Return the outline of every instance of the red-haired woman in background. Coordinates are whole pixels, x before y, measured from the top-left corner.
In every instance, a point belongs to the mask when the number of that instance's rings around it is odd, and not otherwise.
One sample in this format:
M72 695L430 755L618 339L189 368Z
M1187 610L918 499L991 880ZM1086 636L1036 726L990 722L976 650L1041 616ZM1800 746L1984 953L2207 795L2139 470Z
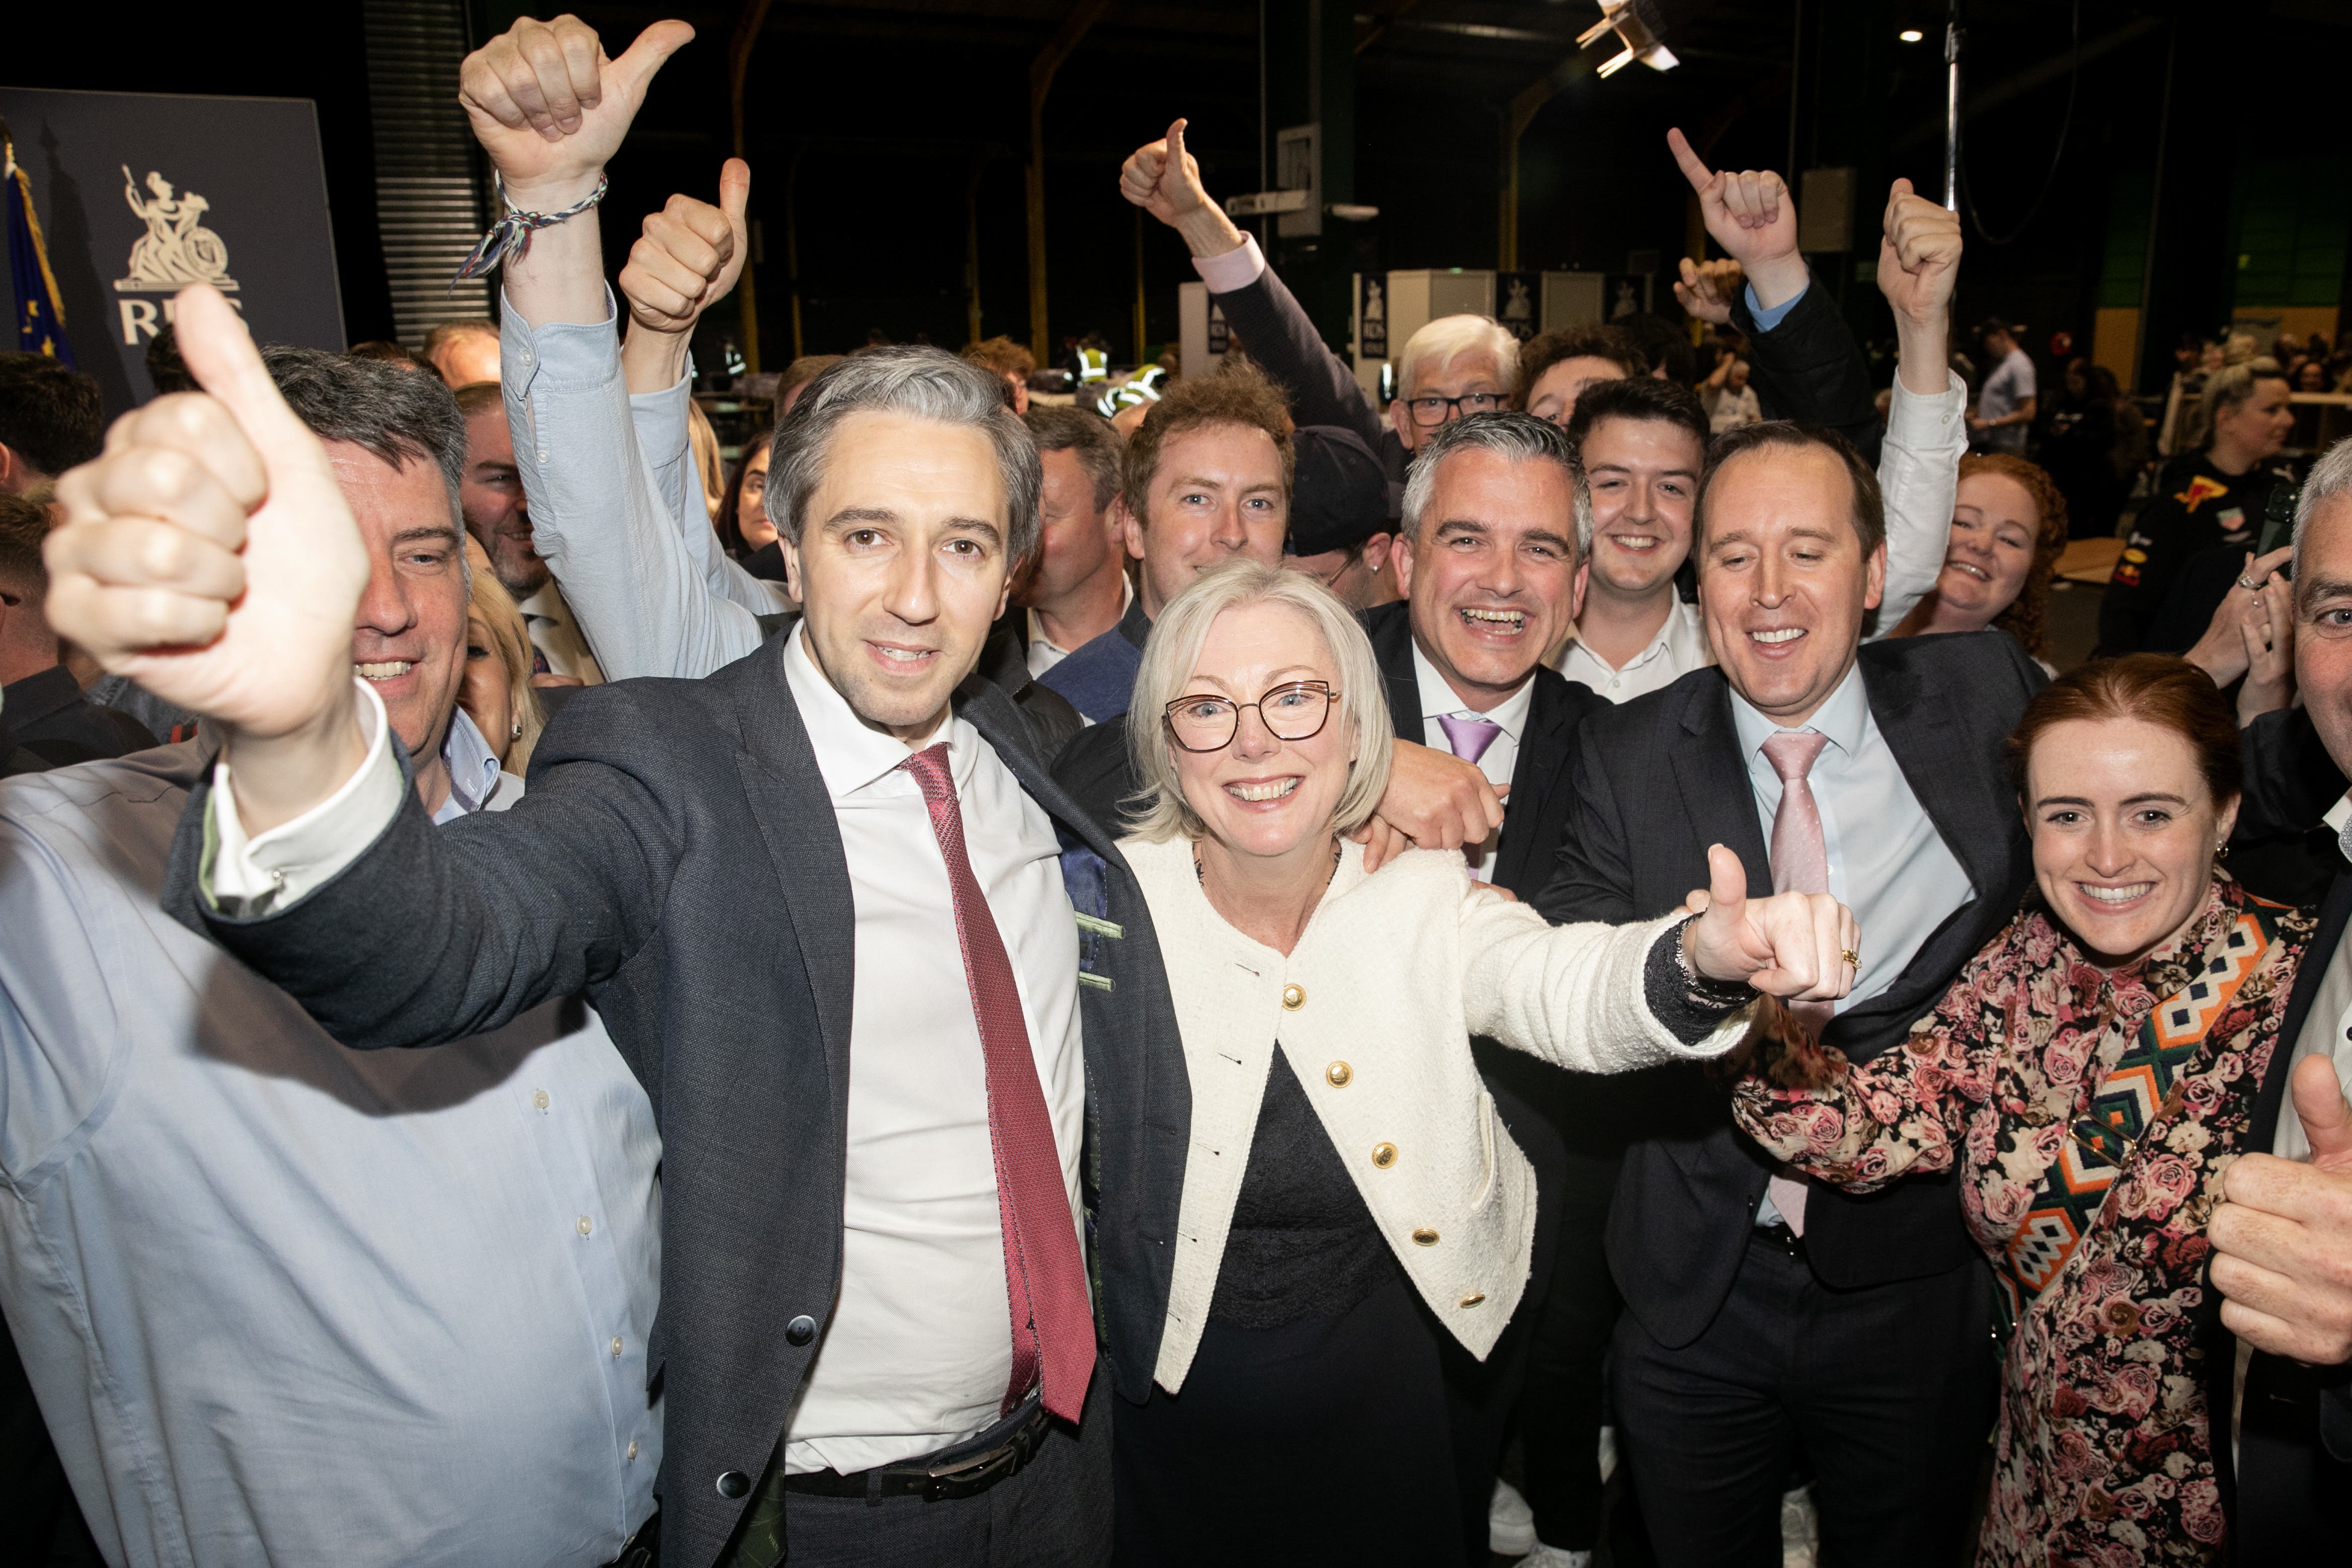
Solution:
M1962 458L1946 561L1933 591L1919 602L1889 636L1973 631L1990 626L2010 633L2047 672L2056 673L2046 660L2046 606L2056 563L2068 541L2066 500L2049 474L2038 465L2010 454L1989 454Z

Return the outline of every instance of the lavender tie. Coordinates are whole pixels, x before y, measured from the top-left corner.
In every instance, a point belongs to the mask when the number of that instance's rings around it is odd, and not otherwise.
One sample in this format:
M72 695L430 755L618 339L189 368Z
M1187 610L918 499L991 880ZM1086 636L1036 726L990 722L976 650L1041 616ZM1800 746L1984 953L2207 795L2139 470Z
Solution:
M1475 765L1502 731L1498 724L1486 719L1440 716L1437 721L1446 736L1450 749L1454 755Z

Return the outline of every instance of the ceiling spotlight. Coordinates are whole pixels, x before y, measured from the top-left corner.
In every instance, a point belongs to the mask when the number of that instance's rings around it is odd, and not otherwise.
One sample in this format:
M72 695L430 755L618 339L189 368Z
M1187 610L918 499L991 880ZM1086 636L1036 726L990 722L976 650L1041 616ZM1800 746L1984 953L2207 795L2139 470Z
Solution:
M1621 50L1599 68L1598 75L1604 79L1635 59L1660 72L1673 68L1679 63L1665 45L1666 33L1687 14L1700 7L1705 0L1599 0L1602 18L1584 32L1577 40L1580 49L1613 31Z
M1899 40L1906 44L1916 44L1924 40L1924 33L1918 28L1905 28L1898 35Z

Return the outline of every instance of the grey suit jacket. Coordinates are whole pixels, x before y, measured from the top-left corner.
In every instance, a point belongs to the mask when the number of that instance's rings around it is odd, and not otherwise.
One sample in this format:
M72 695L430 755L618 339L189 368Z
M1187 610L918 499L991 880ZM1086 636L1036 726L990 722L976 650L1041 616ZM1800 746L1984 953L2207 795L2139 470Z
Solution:
M2031 857L2006 764L2004 740L2045 678L2005 633L1976 633L1868 643L1858 656L1872 714L1913 791L1978 892L1944 921L1890 987L1836 1017L1824 1037L1857 1061L1894 1046L1942 996L1955 974L2011 918L2031 881ZM1740 854L1755 897L1771 892L1769 857L1722 671L1713 666L1581 723L1572 821L1554 879L1537 902L1549 920L1621 921L1663 914L1707 880L1706 849L1719 841ZM1629 1151L1611 1216L1608 1251L1620 1289L1647 1331L1669 1347L1695 1341L1727 1296L1773 1163L1731 1123L1727 1094L1701 1071L1669 1068L1684 1079L1668 1116L1643 1128ZM1830 1285L1850 1289L1943 1272L1974 1257L1950 1176L1908 1178L1866 1198L1818 1187L1808 1199L1806 1245L1815 1270Z
M257 921L221 918L194 891L209 787L194 792L175 847L166 906L292 994L341 1042L358 1048L437 1046L493 1027L544 998L585 991L649 1094L665 1139L662 1293L647 1364L666 1400L663 1554L685 1565L714 1561L744 1506L716 1489L723 1473L761 1474L821 1335L796 1346L784 1332L795 1316L825 1321L837 1289L845 1176L855 909L834 811L772 641L703 681L629 680L581 691L541 740L522 805L434 829L411 792L399 816L359 859L306 899ZM1081 967L1101 982L1080 986L1088 1095L1083 1181L1100 1295L1098 1327L1115 1388L1134 1402L1146 1397L1165 1313L1190 1114L1189 1082L1157 946L1142 895L1111 840L1046 777L1021 718L1000 689L974 679L955 701L1058 827L1075 907L1106 923L1081 936Z

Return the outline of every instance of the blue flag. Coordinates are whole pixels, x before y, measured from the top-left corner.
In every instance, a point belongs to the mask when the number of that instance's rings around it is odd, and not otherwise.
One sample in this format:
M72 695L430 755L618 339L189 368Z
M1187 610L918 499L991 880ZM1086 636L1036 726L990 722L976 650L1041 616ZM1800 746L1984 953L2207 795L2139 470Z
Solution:
M5 174L6 227L14 291L18 306L16 328L20 350L52 356L69 367L77 367L66 335L61 299L47 258L26 174L14 159L13 143L7 141L4 125L0 126L0 173Z

